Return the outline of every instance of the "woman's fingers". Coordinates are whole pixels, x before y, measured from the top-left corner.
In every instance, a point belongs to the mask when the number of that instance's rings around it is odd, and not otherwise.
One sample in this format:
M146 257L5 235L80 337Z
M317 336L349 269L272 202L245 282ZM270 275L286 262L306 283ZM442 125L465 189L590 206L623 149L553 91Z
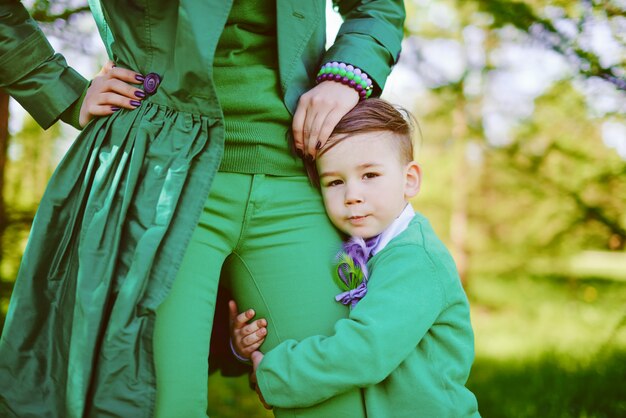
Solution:
M315 120L313 122L311 126L308 140L305 140L306 144L306 154L311 156L314 158L319 150L323 144L320 139L320 135L323 129L327 122L329 115L333 113L333 109L322 108L320 111L316 112Z
M306 106L303 101L304 94L300 99L292 122L292 129L293 133L294 145L299 154L303 155L304 149L304 144L303 140L304 134L304 124L306 119L307 113Z
M317 156L317 151L324 146L330 137L334 129L341 119L345 114L340 111L336 111L334 112L329 112L326 117L322 125L317 139L317 143L315 148Z
M90 110L90 114L94 116L107 116L112 114L120 109L120 107L105 105L100 105L96 106L93 106Z
M92 81L86 93L85 98L80 108L79 123L83 127L95 116L104 116L109 115L122 108L133 110L141 105L141 101L146 97L145 93L135 85L139 83L144 79L141 75L133 71L115 66L112 61L108 61L103 67L100 72Z
M139 84L143 82L143 76L140 74L134 71L116 66L107 71L108 76L129 83L135 84Z
M307 109L307 115L305 120L303 140L303 149L304 153L307 158L311 158L314 154L314 145L316 144L311 144L313 135L317 136L319 130L319 126L322 123L325 116L322 111L320 113L320 107L316 108L311 101Z
M300 97L292 125L295 147L314 159L318 149L322 147L328 139L339 120L357 104L359 99L358 93L350 87L333 81L326 81L319 84Z
M95 105L102 106L106 106L119 107L129 109L134 109L141 105L141 101L136 98L130 98L126 96L111 92L102 93L97 97Z
M128 98L124 96L114 93L103 93L85 102L86 110L90 115L99 116L103 115L102 110L106 108L119 108L134 109L141 105L140 101Z
M133 86L124 81L117 79L111 79L107 81L106 86L107 92L113 92L127 97L130 99L139 100L143 99L147 96L144 91Z
M96 98L86 98L81 108L79 120L80 126L84 126L95 116L108 116L121 109L121 108L134 109L141 104L139 101L130 100L126 97L111 93L110 93L106 99L100 97Z

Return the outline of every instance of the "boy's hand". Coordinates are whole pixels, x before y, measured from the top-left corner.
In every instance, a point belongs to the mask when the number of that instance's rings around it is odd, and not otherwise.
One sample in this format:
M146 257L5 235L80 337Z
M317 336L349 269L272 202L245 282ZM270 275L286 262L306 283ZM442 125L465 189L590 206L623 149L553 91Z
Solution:
M233 299L229 303L230 328L232 345L238 355L244 358L249 359L252 353L258 349L264 341L267 333L267 321L264 319L259 319L252 322L248 323L255 315L254 310L250 309L242 313L238 314L238 307Z
M259 399L263 405L265 409L271 410L274 407L268 404L267 404L257 384L256 371L258 367L264 356L260 351L256 351L251 354L251 358L253 365L253 370L250 379L254 386Z
M353 88L334 81L323 81L300 97L293 119L292 126L295 148L308 157L315 158L317 152L328 140L332 132L343 116L355 107L359 100L359 95Z
M139 84L143 81L143 76L133 71L127 69L116 67L112 61L108 61L94 78L88 88L83 102L80 109L79 123L82 128L95 116L107 116L112 114L121 108L134 109L138 107L146 96L142 90L130 84Z

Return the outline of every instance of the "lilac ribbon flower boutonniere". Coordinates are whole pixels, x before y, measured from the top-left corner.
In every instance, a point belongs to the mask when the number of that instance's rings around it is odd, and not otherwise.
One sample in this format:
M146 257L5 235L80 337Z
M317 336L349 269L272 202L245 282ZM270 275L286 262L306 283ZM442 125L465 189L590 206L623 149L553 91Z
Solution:
M350 304L350 308L354 308L358 302L367 294L367 283L368 277L367 262L372 255L372 251L378 243L380 237L376 236L367 240L361 238L351 237L343 246L343 251L338 254L338 264L335 273L335 280L338 285L343 291L335 297L336 301L346 305Z

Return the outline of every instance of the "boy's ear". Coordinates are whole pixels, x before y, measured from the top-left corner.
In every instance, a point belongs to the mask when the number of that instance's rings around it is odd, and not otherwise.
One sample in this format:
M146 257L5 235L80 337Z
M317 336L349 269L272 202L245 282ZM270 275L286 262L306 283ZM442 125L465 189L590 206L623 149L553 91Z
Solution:
M419 165L415 161L411 161L405 168L405 184L404 193L407 200L416 196L420 190L421 182L421 170Z

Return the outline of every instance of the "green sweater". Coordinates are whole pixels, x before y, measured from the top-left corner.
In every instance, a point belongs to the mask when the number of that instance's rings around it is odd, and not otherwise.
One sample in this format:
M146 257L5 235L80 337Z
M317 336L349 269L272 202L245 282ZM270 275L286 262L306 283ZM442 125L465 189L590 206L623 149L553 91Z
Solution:
M220 171L247 173L260 173L276 175L298 175L304 173L302 162L289 152L289 145L286 134L291 123L291 116L282 99L279 84L276 24L276 1L247 0L234 2L231 11L217 46L214 61L213 74L217 92L225 117L225 138L226 144Z
M442 418L479 417L476 398L465 386L474 356L473 332L471 327L468 302L451 256L435 234L426 218L417 213L407 228L367 263L370 275L367 294L350 313L349 318L338 321L333 336L313 336L300 341L288 340L266 353L257 371L258 385L266 401L277 407L302 407L315 404L354 387L364 387L366 413L373 418L431 417Z

